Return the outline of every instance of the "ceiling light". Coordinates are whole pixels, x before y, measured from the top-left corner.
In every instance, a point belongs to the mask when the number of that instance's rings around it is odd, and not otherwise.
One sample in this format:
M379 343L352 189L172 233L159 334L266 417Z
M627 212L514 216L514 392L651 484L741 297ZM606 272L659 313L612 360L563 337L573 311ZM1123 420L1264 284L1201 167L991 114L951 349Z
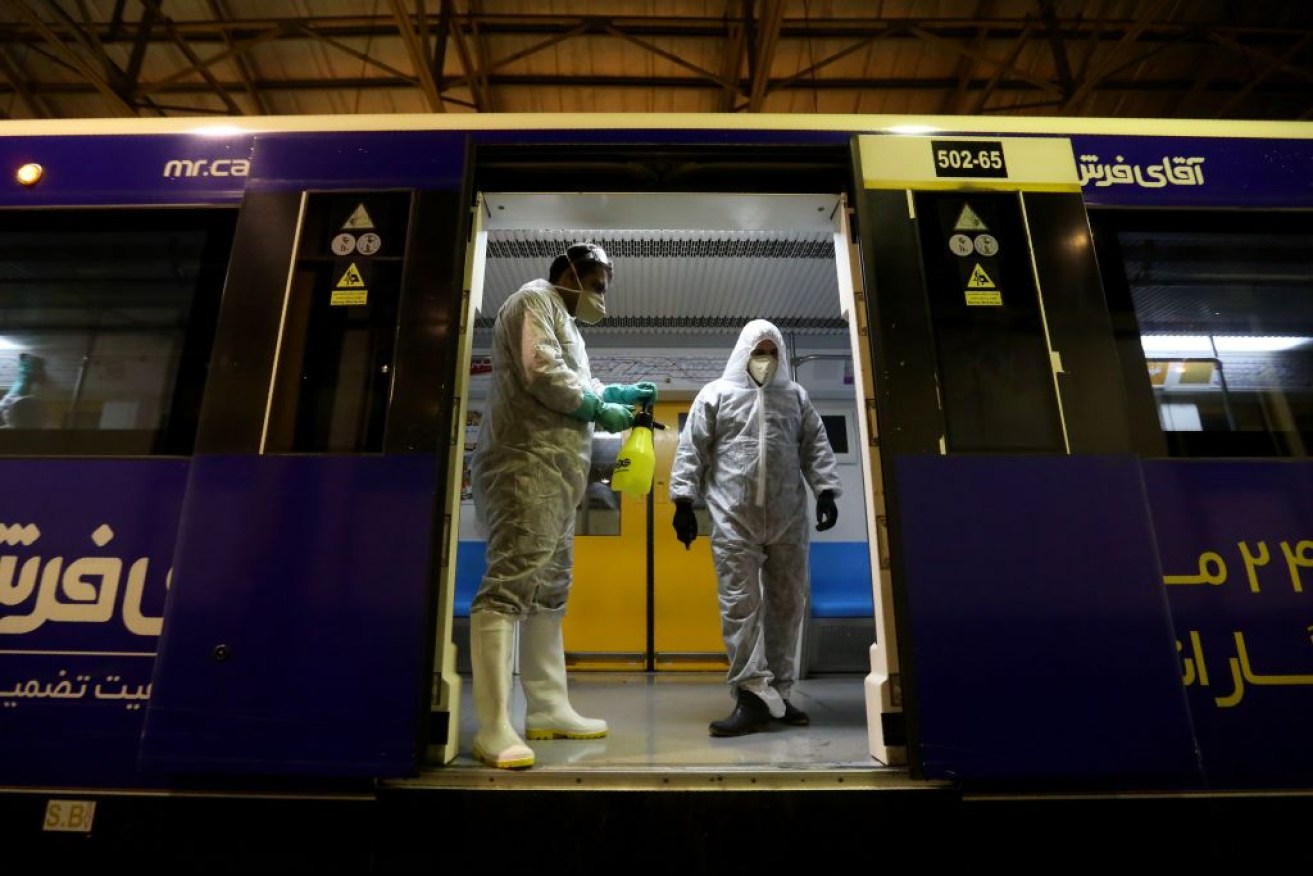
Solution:
M1156 354L1204 354L1211 355L1215 352L1246 353L1277 352L1290 350L1313 344L1313 338L1294 336L1218 336L1196 335L1143 335L1140 340L1145 353Z

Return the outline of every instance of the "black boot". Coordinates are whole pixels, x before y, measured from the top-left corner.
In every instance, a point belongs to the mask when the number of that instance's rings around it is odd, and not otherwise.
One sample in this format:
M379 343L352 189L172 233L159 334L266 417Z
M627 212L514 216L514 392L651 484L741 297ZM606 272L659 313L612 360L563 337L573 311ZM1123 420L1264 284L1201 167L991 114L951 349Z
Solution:
M765 702L756 695L742 689L738 691L736 707L727 718L711 722L709 726L710 735L717 737L739 736L762 731L768 729L770 718L769 710Z
M805 726L810 724L809 716L801 710L795 707L787 700L784 701L785 709L784 715L776 720L792 726Z

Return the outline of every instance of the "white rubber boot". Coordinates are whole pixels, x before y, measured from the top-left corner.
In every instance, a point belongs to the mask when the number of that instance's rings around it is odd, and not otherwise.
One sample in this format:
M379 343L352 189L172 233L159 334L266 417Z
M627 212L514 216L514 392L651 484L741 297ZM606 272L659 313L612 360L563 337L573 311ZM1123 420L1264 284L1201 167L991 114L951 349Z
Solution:
M470 617L471 664L474 706L479 726L473 741L473 755L476 760L493 767L505 769L527 768L534 765L535 755L514 730L510 722L509 711L513 681L512 658L516 618L492 611L473 612Z
M606 721L581 717L571 706L568 699L566 671L562 632L563 612L552 612L526 616L521 622L520 675L528 706L526 718L526 737L531 740L560 739L594 739L606 736L609 729Z

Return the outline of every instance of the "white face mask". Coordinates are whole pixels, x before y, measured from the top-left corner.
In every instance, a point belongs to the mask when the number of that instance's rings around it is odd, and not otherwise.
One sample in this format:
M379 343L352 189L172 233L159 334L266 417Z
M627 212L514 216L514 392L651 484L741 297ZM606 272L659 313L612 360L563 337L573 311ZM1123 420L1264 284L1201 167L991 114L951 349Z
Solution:
M594 289L573 289L557 286L557 290L573 293L576 297L575 318L582 323L590 325L600 322L606 315L605 293ZM570 267L575 277L575 281L581 288L583 284L573 263Z
M763 385L769 381L778 368L778 361L776 357L766 354L755 354L748 359L747 370L758 385Z
M599 322L606 316L605 297L603 293L591 290L580 293L576 310L576 318L583 323L591 325Z

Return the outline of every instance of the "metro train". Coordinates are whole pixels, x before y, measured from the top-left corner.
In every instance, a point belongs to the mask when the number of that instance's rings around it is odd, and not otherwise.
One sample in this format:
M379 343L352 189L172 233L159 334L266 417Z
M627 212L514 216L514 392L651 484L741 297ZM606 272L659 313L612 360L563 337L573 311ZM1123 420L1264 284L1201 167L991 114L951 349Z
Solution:
M672 534L665 480L686 405L721 369L744 322L767 317L784 330L796 376L818 403L845 482L838 527L813 535L803 678L837 678L855 694L860 763L793 763L817 785L969 792L1236 794L1313 792L1313 510L1313 124L1296 123L878 116L367 116L0 123L0 427L0 818L47 850L50 835L158 836L167 820L131 807L272 793L289 806L342 796L375 803L397 788L504 789L526 809L537 792L607 784L618 766L586 747L555 789L543 769L512 776L469 764L467 611L484 564L467 475L488 382L490 329L498 304L574 241L598 241L617 266L606 320L585 332L596 377L658 383L657 477L647 497L609 488L621 436L596 435L589 494L578 510L575 579L564 631L573 685L609 677L636 688L685 678L723 688L724 657L707 539L686 550ZM707 778L708 763L693 756L626 773L625 788L650 797ZM780 762L711 766L712 779L751 793L781 781ZM636 716L656 746L668 727Z

